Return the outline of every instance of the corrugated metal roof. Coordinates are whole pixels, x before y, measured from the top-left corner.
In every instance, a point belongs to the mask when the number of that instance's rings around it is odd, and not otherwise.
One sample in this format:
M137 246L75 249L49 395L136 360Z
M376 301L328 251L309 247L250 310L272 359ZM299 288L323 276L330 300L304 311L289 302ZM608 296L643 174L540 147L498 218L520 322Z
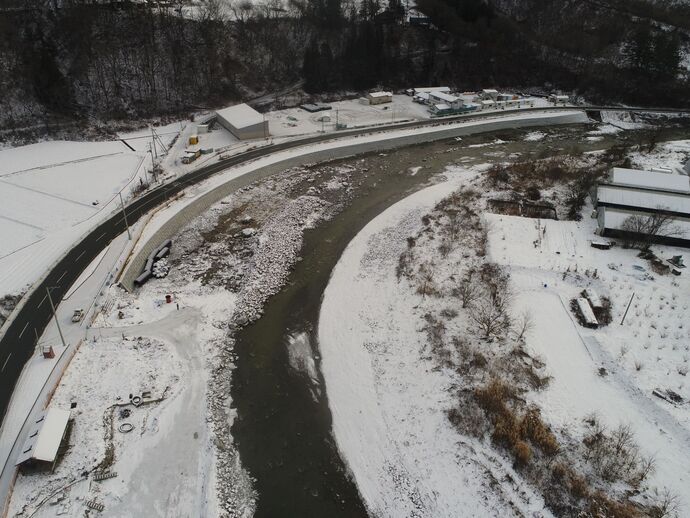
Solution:
M34 459L53 463L56 457L70 417L70 411L57 408L51 408L36 420L17 460L16 466L30 459Z
M629 169L616 167L612 169L611 178L611 183L615 184L632 186L649 188L661 190L666 190L690 193L690 180L688 176L668 173Z
M621 187L613 185L599 185L597 191L597 199L598 203L606 203L625 206L652 209L661 209L684 214L690 214L690 195L687 194Z
M216 115L223 118L229 123L236 128L244 128L264 123L263 115L258 112L246 104L239 104L217 111Z
M456 101L457 101L458 98L452 95L447 94L442 92L430 92L430 97L444 101L448 103L452 103Z

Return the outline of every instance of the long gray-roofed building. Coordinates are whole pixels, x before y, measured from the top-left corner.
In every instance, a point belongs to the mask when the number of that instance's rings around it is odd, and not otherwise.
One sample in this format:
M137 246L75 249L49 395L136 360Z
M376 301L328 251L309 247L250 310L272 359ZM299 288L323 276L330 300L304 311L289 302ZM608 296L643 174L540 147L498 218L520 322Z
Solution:
M270 135L268 122L263 115L246 104L240 104L219 110L216 113L218 123L229 131L238 138L242 140L261 138L265 138Z
M597 188L597 197L596 201L599 230L602 235L616 236L621 234L625 221L632 216L647 217L657 213L662 213L671 218L670 222L674 231L672 236L660 236L659 242L681 246L690 246L690 179L687 175L620 168L613 168L607 180L600 182Z

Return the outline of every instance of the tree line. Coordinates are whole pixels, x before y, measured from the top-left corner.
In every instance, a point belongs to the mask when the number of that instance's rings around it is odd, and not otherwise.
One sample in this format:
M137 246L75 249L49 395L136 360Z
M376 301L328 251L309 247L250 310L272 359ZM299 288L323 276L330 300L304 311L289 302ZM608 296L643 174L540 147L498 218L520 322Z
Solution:
M273 91L303 79L307 93L362 91L377 87L395 88L446 83L466 90L484 86L557 88L580 91L593 99L674 106L689 105L688 78L680 69L682 47L688 44L686 32L658 26L645 19L625 19L615 11L598 9L585 2L573 5L563 0L512 0L511 9L506 11L506 0L417 0L420 22L408 23L406 0L263 0L258 3L242 0L207 0L192 7L180 1L137 3L122 1L72 0L27 0L19 7L0 10L0 84L3 88L0 126L11 127L47 114L108 119L123 119L182 112L197 107L211 107ZM564 8L577 10L563 16Z

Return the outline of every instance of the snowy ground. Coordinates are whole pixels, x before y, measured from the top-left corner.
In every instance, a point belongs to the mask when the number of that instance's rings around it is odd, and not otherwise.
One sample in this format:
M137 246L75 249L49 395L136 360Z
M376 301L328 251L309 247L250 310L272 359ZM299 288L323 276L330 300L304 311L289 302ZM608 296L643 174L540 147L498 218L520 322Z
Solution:
M422 228L421 216L460 185L469 181L477 173L452 168L447 171L448 181L421 191L396 204L366 226L349 245L335 268L324 296L319 325L319 338L323 371L332 414L335 438L371 513L376 516L402 517L455 516L472 501L472 516L548 516L543 503L502 458L483 442L461 436L451 425L445 413L453 406L452 377L425 359L427 353L418 315L424 312L425 301L408 286L398 281L395 273L399 255L407 247L406 238Z
M430 119L431 115L427 105L414 102L411 96L405 95L394 95L391 103L372 105L361 102L357 99L325 103L333 108L330 110L313 113L308 112L300 108L293 108L266 113L271 134L277 137L310 134L324 131L328 132L335 131L336 122L350 128L397 122ZM527 101L532 103L536 107L549 105L546 100L539 98L528 98ZM467 102L472 102L476 96L467 94L460 96ZM490 110L497 113L503 110Z
M134 152L121 141L95 142L68 142L58 141L46 142L0 151L0 261L0 294L21 293L31 284L82 235L120 206L119 193L127 200L139 183L150 181L151 157L143 147L140 132L132 134ZM167 129L161 140L168 145L174 136Z
M589 432L592 414L609 430L629 424L642 456L655 458L655 470L639 488L638 503L654 504L666 488L678 497L680 517L690 508L686 489L690 480L690 420L687 411L690 394L687 381L689 333L686 324L690 280L684 272L680 277L650 275L649 266L632 251L615 248L606 252L589 247L597 222L589 217L591 206L584 206L582 222L540 220L484 213L483 224L488 230L487 260L507 268L516 297L510 308L514 318L530 309L535 324L527 334L524 349L512 349L513 338L485 343L456 300L446 295L471 264L478 264L471 247L439 260L439 251L445 245L435 229L440 222L423 222L433 207L462 184L469 186L480 199L470 172L449 168L447 182L426 189L396 204L365 227L345 250L325 291L319 326L319 343L335 438L370 511L377 516L453 516L471 500L473 516L550 515L535 488L522 476L535 477L530 471L517 471L488 440L480 424L474 425L478 433L461 434L448 417L469 381L508 373L494 360L507 345L508 361L515 364L516 350L545 383L546 388L525 391L526 403L538 405L547 424L567 447L559 455L593 477L585 462L571 457ZM608 327L591 331L579 326L568 308L569 302L588 286L612 301L613 321ZM661 144L653 154L634 153L631 157L636 166L677 167L688 158L686 141ZM412 286L399 276L405 251L410 249L424 260L416 270L433 272L430 280ZM435 349L426 323L438 323L442 338L456 333L458 350ZM652 395L654 389L675 391L685 402L676 405ZM454 356L474 347L474 360L458 367ZM655 252L665 259L688 251L655 246ZM489 357L489 373L480 373L471 365L479 357L484 365ZM624 325L619 324L632 293L636 295ZM476 421L470 407L458 409L468 423ZM548 468L537 476L548 487ZM526 139L539 140L544 136L532 131ZM612 489L622 499L623 482ZM445 318L440 323L432 318L439 314ZM593 484L605 489L603 480Z
M71 516L83 508L85 499L95 499L106 506L105 516L165 516L170 514L190 516L251 516L255 503L250 480L241 466L229 432L233 417L228 395L234 356L232 339L227 330L231 322L255 320L265 299L281 287L300 249L302 232L348 197L349 168L326 168L323 181L324 200L318 198L320 172L295 170L278 180L269 179L233 194L191 223L176 240L171 259L175 267L167 278L150 282L132 295L113 285L108 289L101 310L51 404L64 407L77 400L71 445L54 474L20 475L13 495L11 512L26 511L19 516L29 516L46 496L78 477L84 470L94 470L105 451L103 414L122 395L143 390L166 391L162 402L134 410L127 420L136 426L127 436L115 431L115 460L111 468L119 477L102 483L83 481L69 487L58 505L44 505L35 516L53 516L64 507ZM296 337L293 357L296 366L315 377L314 364L306 363ZM85 390L90 385L99 385L96 391ZM172 303L165 303L166 294L174 298ZM176 473L175 477L164 477L161 473ZM255 229L244 236L241 229Z
M487 215L490 226L489 254L491 259L510 268L514 285L520 296L516 303L516 312L531 308L535 316L535 328L527 340L528 350L544 361L553 380L547 389L535 397L550 423L557 427L572 430L576 438L582 438L584 418L595 412L610 429L620 424L630 424L645 454L656 457L657 469L651 483L656 486L672 488L682 499L684 509L690 509L685 489L690 481L690 419L686 405L674 405L651 395L654 389L672 389L688 401L690 394L687 378L689 334L685 324L690 288L690 279L685 276L646 276L633 266L648 267L633 250L616 249L601 251L590 247L590 240L594 238L595 220L588 219L578 222L541 221L509 216ZM613 308L613 322L607 327L594 331L578 326L568 309L569 301L587 287L593 287L600 296L610 297ZM658 246L658 251L666 257L687 251ZM624 325L619 325L633 292L636 296ZM597 371L602 366L610 373L603 378Z

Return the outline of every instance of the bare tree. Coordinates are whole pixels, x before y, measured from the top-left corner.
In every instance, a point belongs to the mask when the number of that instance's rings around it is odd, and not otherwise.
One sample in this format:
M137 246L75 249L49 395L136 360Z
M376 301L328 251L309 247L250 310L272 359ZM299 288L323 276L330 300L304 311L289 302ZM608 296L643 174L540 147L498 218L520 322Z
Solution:
M515 323L514 329L515 337L516 342L520 342L525 338L526 334L530 332L534 327L534 323L533 316L530 310L526 310L522 312Z
M673 216L665 209L661 207L657 207L654 213L647 215L635 214L625 219L621 225L620 230L625 233L624 243L626 247L633 248L648 249L651 244L660 238L669 237L683 237L685 233L675 222Z
M451 293L462 301L462 308L466 308L480 296L482 292L481 286L473 279L472 274L468 274L465 278L463 278L453 290Z
M503 304L499 303L486 292L480 299L472 303L470 307L469 316L477 325L483 334L483 337L488 339L491 335L503 335L510 327L510 319Z

